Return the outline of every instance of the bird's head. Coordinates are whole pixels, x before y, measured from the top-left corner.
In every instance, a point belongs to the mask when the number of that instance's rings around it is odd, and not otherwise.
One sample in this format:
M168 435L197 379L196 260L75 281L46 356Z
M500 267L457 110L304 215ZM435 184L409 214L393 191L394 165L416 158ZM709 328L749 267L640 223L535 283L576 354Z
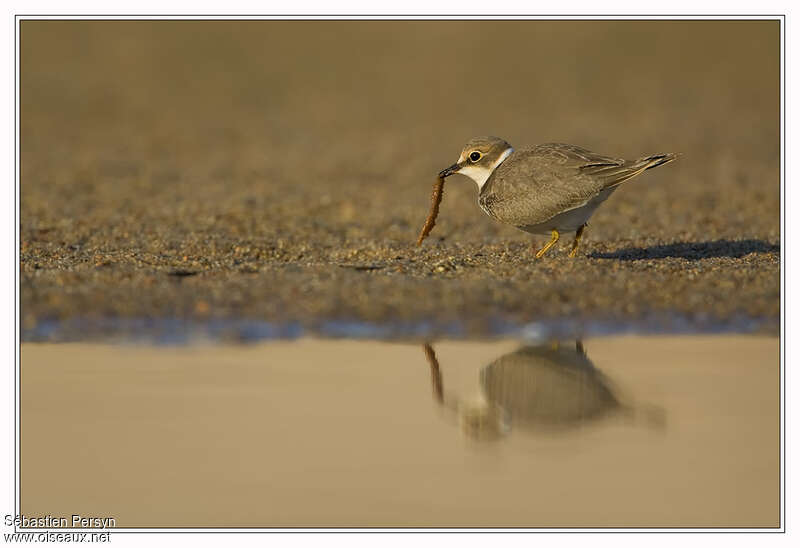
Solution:
M438 176L443 178L456 173L467 176L477 183L480 190L494 171L514 150L509 143L497 137L487 136L473 138L462 149L458 162L440 172Z

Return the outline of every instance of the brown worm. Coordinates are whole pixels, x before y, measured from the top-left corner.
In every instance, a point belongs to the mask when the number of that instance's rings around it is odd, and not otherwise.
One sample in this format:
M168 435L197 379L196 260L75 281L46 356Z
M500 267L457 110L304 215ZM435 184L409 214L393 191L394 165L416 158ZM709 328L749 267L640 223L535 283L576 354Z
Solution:
M435 221L439 211L439 207L443 194L444 177L437 177L437 180L433 187L431 198L431 208L428 216L423 226L417 241L417 246L421 246L423 241L431 231L435 225Z
M440 370L439 363L431 344L426 342L423 346L423 349L430 367L434 395L437 401L443 404L443 393L442 376Z

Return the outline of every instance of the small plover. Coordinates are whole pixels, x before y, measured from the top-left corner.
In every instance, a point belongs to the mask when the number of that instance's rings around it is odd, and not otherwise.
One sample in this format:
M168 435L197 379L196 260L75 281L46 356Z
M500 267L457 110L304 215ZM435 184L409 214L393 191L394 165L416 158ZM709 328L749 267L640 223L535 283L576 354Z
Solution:
M479 188L479 206L492 218L532 234L551 234L551 240L535 254L539 259L558 241L560 233L576 231L569 257L575 256L582 235L592 214L621 184L649 169L662 165L676 159L676 154L658 154L631 161L604 156L574 145L555 143L547 143L516 150L503 139L489 136L472 138L464 147L457 163L438 173L441 179L456 173L464 175L476 182Z

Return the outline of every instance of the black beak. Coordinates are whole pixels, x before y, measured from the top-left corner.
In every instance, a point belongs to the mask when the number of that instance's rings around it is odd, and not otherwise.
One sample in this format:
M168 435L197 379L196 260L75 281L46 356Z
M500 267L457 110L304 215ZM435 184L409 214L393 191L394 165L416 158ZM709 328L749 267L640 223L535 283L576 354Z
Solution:
M458 172L463 166L457 162L439 173L438 177L443 178L448 177L448 176Z

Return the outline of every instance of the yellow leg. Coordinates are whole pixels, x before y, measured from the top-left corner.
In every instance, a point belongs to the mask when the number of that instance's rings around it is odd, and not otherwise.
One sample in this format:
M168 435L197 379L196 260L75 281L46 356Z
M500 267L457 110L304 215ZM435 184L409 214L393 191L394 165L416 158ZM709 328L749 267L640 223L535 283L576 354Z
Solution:
M583 224L576 232L575 239L574 239L571 250L569 254L570 257L575 257L576 255L580 240L586 227L586 224Z
M550 241L540 250L536 253L535 257L538 259L542 257L559 239L559 234L557 230L553 229L552 232L552 237Z

